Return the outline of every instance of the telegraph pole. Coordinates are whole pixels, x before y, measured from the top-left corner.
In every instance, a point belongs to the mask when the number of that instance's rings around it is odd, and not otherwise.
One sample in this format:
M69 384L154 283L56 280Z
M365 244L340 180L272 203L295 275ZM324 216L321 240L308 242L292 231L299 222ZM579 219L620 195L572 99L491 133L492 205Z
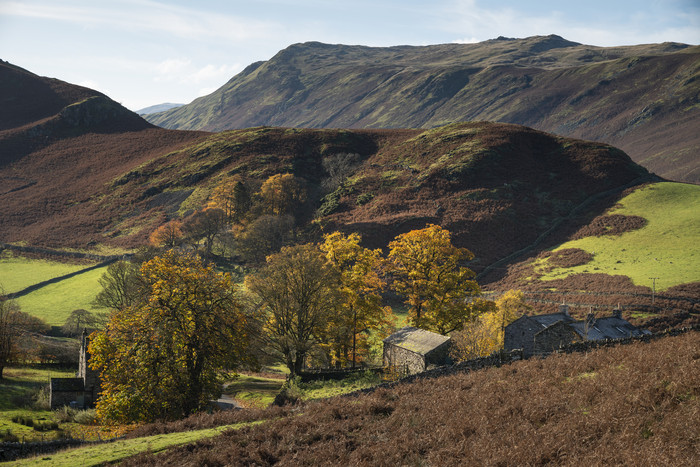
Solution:
M659 279L659 277L650 277L649 279L653 281L652 294L652 309L656 308L655 307L655 284L657 279Z

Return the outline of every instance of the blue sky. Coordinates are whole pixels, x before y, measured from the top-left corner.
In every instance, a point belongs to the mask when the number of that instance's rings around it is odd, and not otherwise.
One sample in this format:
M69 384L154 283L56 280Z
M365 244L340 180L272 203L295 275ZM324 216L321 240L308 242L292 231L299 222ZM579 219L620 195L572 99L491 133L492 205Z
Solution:
M458 42L477 42L501 36L512 37L557 34L570 40L598 46L625 45L671 41L700 45L700 0L570 1L460 0L374 0L281 0L235 1L194 0L190 1L130 0L0 0L0 58L39 74L97 89L133 110L164 102L187 103L218 88L251 62L270 59L275 53L293 43L311 41L377 46L418 45Z

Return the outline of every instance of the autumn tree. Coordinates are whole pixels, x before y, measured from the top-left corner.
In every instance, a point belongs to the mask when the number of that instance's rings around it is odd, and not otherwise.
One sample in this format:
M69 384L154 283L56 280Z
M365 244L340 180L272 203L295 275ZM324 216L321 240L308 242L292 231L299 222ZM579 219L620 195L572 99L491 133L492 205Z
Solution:
M90 343L91 367L100 371L102 382L102 394L97 403L97 414L106 421L122 422L180 418L201 409L213 398L219 396L223 374L236 367L244 357L248 339L246 332L246 317L234 293L234 285L229 275L218 273L196 256L179 254L172 250L143 264L139 271L147 292L143 299L113 312L105 329L94 333Z
M183 239L182 221L175 219L163 224L153 231L149 237L150 244L156 247L168 248L169 249L179 246Z
M263 215L244 226L237 226L234 231L237 242L237 247L238 251L245 260L255 262L264 261L266 256L270 254L278 251L284 246L289 244L294 239L294 220L292 216L288 215L281 216L271 215Z
M356 233L347 235L337 232L325 235L321 248L330 264L336 269L340 294L336 311L330 319L327 331L329 344L334 348L336 361L343 363L349 360L354 368L358 359L358 342L364 353L368 351L367 337L370 330L387 330L395 320L390 307L383 307L380 293L385 284L379 273L380 263L382 259L380 250L370 250L360 246L361 236ZM346 349L350 350L351 358L347 359Z
M486 356L503 348L505 327L516 319L526 310L531 308L524 299L524 294L518 290L509 290L503 294L480 315L465 325L463 329L453 334L453 347L452 354L455 359L462 360Z
M449 231L432 224L423 229L415 230L399 235L389 244L388 269L393 279L393 289L406 297L406 302L410 307L410 320L413 326L445 334L459 328L473 316L479 313L477 302L469 303L467 299L480 295L480 288L473 278L475 274L468 268L461 266L462 263L473 258L473 254L465 248L458 248L452 244Z
M214 190L211 197L211 206L221 209L229 222L236 223L240 222L250 209L252 205L252 199L246 184L239 180L227 180L218 185Z
M267 257L267 264L257 273L246 277L246 287L253 294L256 305L263 313L263 330L269 347L283 358L292 375L298 374L302 370L307 354L321 342L319 338L337 306L338 297L337 288L338 280L336 271L326 260L323 254L316 245L308 244L284 248L278 253Z
M268 178L262 185L260 191L260 195L264 211L270 214L279 215L291 214L298 212L299 208L306 200L306 191L302 180L296 177L292 174L277 174Z
M216 208L207 208L196 212L184 220L182 229L186 236L196 244L203 240L204 242L204 251L206 256L211 256L215 240L224 232L226 218L223 210Z

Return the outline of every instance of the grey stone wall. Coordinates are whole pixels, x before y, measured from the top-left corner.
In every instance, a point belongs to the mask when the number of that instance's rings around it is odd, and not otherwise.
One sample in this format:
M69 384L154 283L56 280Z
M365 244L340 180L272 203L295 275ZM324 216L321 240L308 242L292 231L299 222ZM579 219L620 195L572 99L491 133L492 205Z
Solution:
M560 321L535 334L532 354L538 355L539 354L550 353L558 350L562 347L580 339L578 338L578 334L572 329L568 323ZM528 353L527 356L532 355Z
M413 374L423 372L426 368L426 363L424 357L414 352L389 344L385 343L383 353L383 361L385 367L393 367L401 374Z

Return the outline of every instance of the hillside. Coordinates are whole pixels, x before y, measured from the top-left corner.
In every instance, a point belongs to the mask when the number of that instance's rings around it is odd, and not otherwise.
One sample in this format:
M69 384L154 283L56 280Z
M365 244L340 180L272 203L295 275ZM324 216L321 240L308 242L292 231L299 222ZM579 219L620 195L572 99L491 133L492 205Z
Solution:
M699 440L700 410L699 332L689 332L679 336L581 353L521 361L500 367L404 383L354 397L335 398L298 407L288 415L256 426L225 432L221 436L156 454L142 454L126 461L124 465L528 465L556 464L577 465L697 465L700 460ZM176 423L179 429L207 427L207 418L202 416ZM167 425L140 428L141 436L169 431Z
M476 270L530 243L554 221L588 198L603 191L619 189L649 175L622 152L609 146L561 138L514 125L476 123L445 126L434 130L375 131L255 129L230 131L208 136L154 129L111 135L92 133L60 140L0 170L0 175L10 178L10 174L32 174L34 184L25 182L23 189L0 194L4 207L0 237L8 242L24 241L33 245L83 247L93 243L132 248L143 243L150 232L165 219L203 206L213 187L222 180L235 175L256 184L276 173L291 172L305 180L309 194L306 221L319 216L314 226L360 232L369 246L383 248L397 234L435 222L451 230L456 241L477 253ZM343 188L327 199L319 186L327 176L322 165L322 159L340 154L360 154ZM89 147L90 157L83 156Z
M321 128L430 128L454 122L479 120L515 123L562 135L605 142L619 147L649 170L669 179L700 183L700 168L695 155L700 148L700 101L700 47L673 43L603 48L574 43L557 36L539 36L522 39L501 38L474 44L447 44L416 47L406 46L382 48L314 43L294 44L265 62L253 63L215 92L176 109L148 116L148 121L166 128L218 131L262 125Z

